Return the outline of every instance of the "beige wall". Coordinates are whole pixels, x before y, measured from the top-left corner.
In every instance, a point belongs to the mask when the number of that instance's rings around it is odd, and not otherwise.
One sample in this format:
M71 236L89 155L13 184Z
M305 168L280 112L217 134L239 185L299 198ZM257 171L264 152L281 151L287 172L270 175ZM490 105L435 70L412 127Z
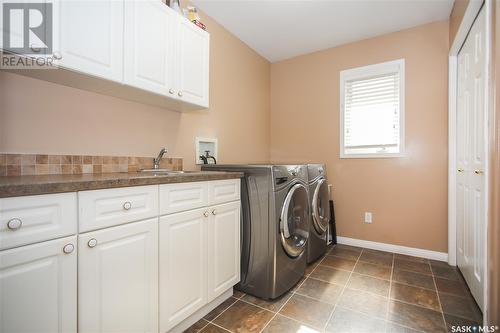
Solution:
M333 184L339 235L347 237L447 252L447 83L448 21L443 21L346 45L272 64L271 73L271 160L285 162L297 161L326 162L329 182ZM406 157L387 159L339 159L339 72L344 69L392 60L404 58L406 62ZM374 224L363 224L364 211L374 212Z
M451 46L458 31L459 27L461 23L470 0L455 0L453 6L450 16L449 23L449 45Z
M489 201L491 204L489 208L488 235L488 284L487 288L488 300L488 319L487 324L492 325L500 325L500 22L500 6L497 2L493 2L493 12L492 16L493 30L493 44L492 48L493 54L492 60L493 96L493 108L491 116L490 146L491 148L490 171L489 188L490 194Z
M193 169L195 156L194 140L196 136L217 137L219 141L219 157L222 162L268 161L269 157L269 147L270 63L264 59L211 19L204 17L211 36L210 72L210 109L183 114L159 108L11 74L0 72L0 152L21 153L34 153L145 156L154 156L163 145L169 148L170 156L183 157L185 169Z

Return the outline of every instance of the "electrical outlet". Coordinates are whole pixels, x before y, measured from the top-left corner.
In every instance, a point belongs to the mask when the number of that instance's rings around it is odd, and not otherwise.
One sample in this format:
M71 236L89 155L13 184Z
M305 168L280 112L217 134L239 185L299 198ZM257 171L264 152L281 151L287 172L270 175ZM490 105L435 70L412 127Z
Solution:
M367 223L372 223L372 219L373 217L371 212L365 212L365 217L364 222Z

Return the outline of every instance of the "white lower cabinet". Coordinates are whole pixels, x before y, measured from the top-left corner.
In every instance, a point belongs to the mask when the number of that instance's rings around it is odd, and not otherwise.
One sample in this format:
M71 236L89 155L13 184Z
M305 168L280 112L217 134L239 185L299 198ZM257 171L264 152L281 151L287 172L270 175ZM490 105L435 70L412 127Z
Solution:
M77 265L76 236L73 236L2 251L0 253L0 333L23 332L77 332Z
M79 251L78 274L78 326L79 332L157 332L158 328L158 218L109 228L79 235L78 244Z
M207 236L208 208L204 208L160 217L160 262L159 266L160 276L160 332L165 332L169 330L207 303Z
M209 220L208 233L208 301L211 301L239 282L240 278L240 202L238 201L212 207L210 211L211 216Z

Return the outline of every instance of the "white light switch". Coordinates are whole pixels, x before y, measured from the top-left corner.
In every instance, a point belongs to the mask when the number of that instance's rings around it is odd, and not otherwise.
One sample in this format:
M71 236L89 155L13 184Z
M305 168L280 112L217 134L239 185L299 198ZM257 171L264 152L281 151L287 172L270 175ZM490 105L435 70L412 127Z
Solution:
M365 212L365 218L364 222L367 223L372 223L372 213L370 212Z

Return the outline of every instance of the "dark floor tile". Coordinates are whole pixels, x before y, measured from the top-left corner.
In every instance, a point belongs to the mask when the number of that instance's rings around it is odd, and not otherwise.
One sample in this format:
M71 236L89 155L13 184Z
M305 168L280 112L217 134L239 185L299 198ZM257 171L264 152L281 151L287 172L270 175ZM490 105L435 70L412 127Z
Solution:
M245 294L244 292L237 290L234 289L233 292L233 297L234 297L238 299L242 298Z
M184 333L196 333L200 332L203 328L209 324L209 322L208 321L204 319L201 319L198 321L186 330L185 329Z
M296 291L307 278L307 276L303 276L295 285L292 289L290 289L289 293L292 293Z
M479 308L473 299L469 298L460 297L449 294L439 293L441 303L444 313L476 321L482 322L482 314Z
M373 252L365 252L364 250L359 259L359 261L361 261L373 264L391 267L393 262L392 254L391 256L383 255Z
M356 260L357 260L360 254L360 251L354 250L347 248L338 247L335 247L327 254L347 259Z
M451 266L445 261L439 261L437 260L429 259L429 263L431 264L431 267L454 267L456 266Z
M354 269L354 272L362 274L368 275L379 278L389 280L391 276L391 271L392 271L391 267L372 264L364 262L358 261Z
M322 329L327 322L334 307L333 305L319 301L303 296L296 294L295 293L280 311L280 313L288 317L290 317L318 329Z
M271 319L275 315L271 312L241 301L238 301L225 311L212 322L233 332L260 332Z
M203 333L227 333L229 332L225 330L210 323L210 324L205 327L202 331L199 332Z
M481 326L482 322L463 318L454 316L449 314L444 314L445 319L448 331L451 332L453 331L453 327L462 326Z
M347 285L348 288L355 289L359 290L373 293L381 296L388 297L389 293L390 281L376 278L364 275L356 274L358 273L353 273Z
M365 253L375 254L376 255L385 257L393 259L394 253L390 252L383 251L372 249L370 249L364 248L363 251Z
M391 298L397 300L412 304L421 306L437 311L441 311L439 304L438 296L436 291L434 291L417 287L400 284L396 282L392 284L391 291Z
M314 262L309 264L306 266L305 275L309 275L319 264L322 260L322 258Z
M291 296L291 293L286 293L286 294L276 299L272 300L266 300L258 298L248 294L241 298L242 301L248 302L273 312L277 312L286 302Z
M351 273L343 270L335 269L330 267L319 265L310 275L310 277L328 282L337 284L341 285L345 285Z
M327 303L334 304L336 303L344 287L340 285L333 284L312 278L308 278L296 291L296 293L316 299Z
M430 265L427 263L411 261L399 259L395 259L394 262L394 269L397 269L411 271L430 275L432 274L431 272Z
M450 294L463 297L472 297L468 288L465 283L462 279L458 280L452 280L443 278L435 277L436 285L438 292Z
M389 306L388 321L418 330L426 332L446 332L445 323L444 324L442 313L429 309L397 301L391 300Z
M436 290L434 283L434 280L432 276L404 270L394 269L392 277L393 281L394 281L414 286L428 289L432 290Z
M320 264L320 265L346 270L351 272L357 262L354 260L347 259L331 256L326 256Z
M462 278L459 272L455 267L451 266L446 267L444 266L434 266L436 265L432 266L432 271L434 276L448 279L458 281Z
M417 257L408 255L400 254L395 254L395 259L400 259L410 261L414 261L418 262L429 263L429 260L425 258Z
M339 248L348 250L353 251L357 251L355 252L361 253L363 249L359 247L353 246L342 244L337 244L333 247L335 248Z
M386 332L389 333L420 333L420 331L415 330L411 328L399 325L394 323L388 322L386 328Z
M364 314L340 307L337 307L334 312L327 325L326 331L334 333L339 332L347 332L358 333L369 332L380 333L385 332L386 323L384 320L377 318L368 316Z
M388 303L388 299L383 297L378 296L365 292L346 288L339 301L337 305L343 307L358 311L368 315L384 319L386 315Z
M307 325L286 317L277 314L266 327L262 332L269 333L298 333L306 331L308 333L313 333L320 332Z
M233 297L230 297L205 316L204 319L211 321L228 308L237 301L237 299Z

